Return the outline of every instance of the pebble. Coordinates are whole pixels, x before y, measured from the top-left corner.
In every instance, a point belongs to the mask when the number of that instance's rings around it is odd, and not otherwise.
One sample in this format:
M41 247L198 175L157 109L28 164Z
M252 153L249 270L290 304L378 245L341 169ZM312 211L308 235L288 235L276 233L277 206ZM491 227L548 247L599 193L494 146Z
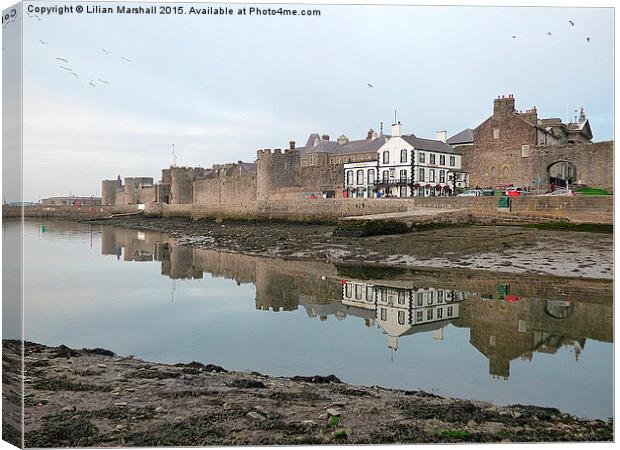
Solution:
M523 415L521 413L517 411L513 411L512 414L513 417L515 418L519 418Z
M154 409L156 410L153 410L157 413L160 413L164 411L164 408L161 406L158 407Z
M62 411L66 412L67 411L73 411L73 407L71 406L67 406L63 408L62 407Z
M315 422L312 420L305 420L301 421L301 424L307 426L311 426L315 425Z
M107 368L107 365L103 364L97 364L97 367L102 368Z
M467 422L467 426L471 428L475 428L478 425L477 422L472 419Z
M258 421L262 421L265 420L265 417L260 414L256 412L252 411L247 414L247 416L253 419Z
M328 408L326 411L329 416L339 416L341 415L340 411L334 408Z
M115 406L127 406L127 402L118 402L113 405Z
M124 429L124 426L119 424L119 426L118 424L115 428L115 430L119 431Z

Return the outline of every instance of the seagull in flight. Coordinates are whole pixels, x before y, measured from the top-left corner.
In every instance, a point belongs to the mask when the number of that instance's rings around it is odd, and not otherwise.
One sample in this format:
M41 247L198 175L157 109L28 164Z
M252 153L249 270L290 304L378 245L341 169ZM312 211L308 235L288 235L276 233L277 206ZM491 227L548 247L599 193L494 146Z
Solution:
M93 87L94 87L96 86L91 79L88 84Z
M77 78L79 78L79 75L76 73L72 71L71 74Z
M69 63L69 61L65 59L60 57L56 57L56 59L65 63Z
M121 60L122 59L128 62L132 62L132 60L127 58L123 56L121 56Z
M108 82L102 79L98 78L98 82L99 81L102 83L107 84L105 85L109 84Z
M591 38L589 37L587 37L586 40L589 44L591 42Z
M105 55L107 55L111 53L110 51L109 51L104 48L102 50Z
M546 35L551 36L552 36L552 33L550 32L546 32Z
M48 43L48 42L41 40L39 40L42 45L47 45Z
M71 71L73 70L69 67L65 66L59 66L59 68L60 68L67 71Z
M374 87L371 83L367 83L367 86L371 88L375 88Z
M568 21L571 27L572 25L574 28L575 25L573 21L571 20Z
M512 35L512 39L516 39L518 37L516 35Z

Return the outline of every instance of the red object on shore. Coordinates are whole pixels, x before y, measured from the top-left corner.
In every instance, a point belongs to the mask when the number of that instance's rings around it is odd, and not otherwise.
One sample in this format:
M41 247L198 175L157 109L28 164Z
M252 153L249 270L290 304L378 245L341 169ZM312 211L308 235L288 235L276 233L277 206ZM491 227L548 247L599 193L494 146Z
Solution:
M520 297L516 295L510 294L511 295L506 295L504 298L505 301L513 303L514 302L516 302L520 300Z
M521 196L521 191L513 190L507 190L506 192L509 197L520 196Z

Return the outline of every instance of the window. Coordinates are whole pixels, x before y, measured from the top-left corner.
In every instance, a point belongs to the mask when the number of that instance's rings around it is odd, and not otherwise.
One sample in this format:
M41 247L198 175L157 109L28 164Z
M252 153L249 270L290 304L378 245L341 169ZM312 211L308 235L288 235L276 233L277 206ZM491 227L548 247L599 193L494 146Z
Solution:
M363 170L358 170L357 173L357 184L360 185L364 183L364 175Z
M427 311L427 315L426 315L427 320L432 320L433 318L433 311L432 309L428 309Z
M441 183L445 183L445 170L440 170L439 173L439 182Z
M438 308L437 311L437 319L442 319L443 317L443 310L442 308Z
M373 169L369 169L368 172L367 176L368 180L368 184L374 184L375 182L375 170Z
M500 131L499 133L499 128L494 128L493 131L493 139L499 139Z
M388 164L389 162L389 151L384 151L383 154L383 162L384 164Z
M386 321L387 319L387 309L385 308L381 308L380 311L380 318L382 321Z
M389 178L389 172L388 170L384 170L382 174L383 178L383 182L386 183L388 182Z
M404 170L404 169L400 171L400 180L403 181L407 179L407 170Z
M427 298L427 305L432 305L434 301L434 299L433 292L429 292L429 294Z
M398 311L398 323L401 325L405 325L405 312L403 311Z
M347 185L352 185L353 183L353 171L348 171L347 174Z
M425 180L425 172L424 168L420 168L419 171L419 177L418 177L420 182L424 182Z
M449 161L451 167L454 167L455 165L455 156L450 156Z
M425 163L425 153L421 152L419 154L419 162L421 163Z
M373 292L372 288L368 287L366 291L366 299L368 302L372 302L373 300Z
M437 299L438 303L442 303L444 299L444 291L438 291L437 295Z
M406 304L405 303L406 296L404 291L399 291L398 294L398 303L402 305Z
M453 313L453 307L451 306L449 306L447 310L447 315L448 317L452 317Z
M423 319L423 313L422 311L418 311L416 314L416 322L421 322Z
M418 293L417 292L416 297L417 306L423 306L423 293Z
M529 157L529 154L530 146L525 144L521 146L521 149L522 157L525 158Z
M402 149L401 151L400 158L400 162L402 163L406 163L407 161L407 151L406 149Z
M429 172L429 180L430 182L434 182L435 180L435 171L434 169L430 169Z
M360 285L355 285L355 297L357 300L361 300L362 298L362 286Z
M435 154L430 154L430 164L435 164L436 162Z
M445 155L440 155L440 165L445 165Z
M352 285L349 283L348 282L345 286L345 291L347 299L352 297Z

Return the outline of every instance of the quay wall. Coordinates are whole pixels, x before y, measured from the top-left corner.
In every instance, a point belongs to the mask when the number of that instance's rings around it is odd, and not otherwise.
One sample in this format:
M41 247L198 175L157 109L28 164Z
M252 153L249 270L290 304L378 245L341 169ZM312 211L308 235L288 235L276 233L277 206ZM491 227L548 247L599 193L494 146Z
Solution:
M100 218L107 217L113 214L129 213L138 211L138 205L106 206L84 206L80 207L72 206L44 206L40 205L20 207L18 206L10 206L4 205L2 208L2 217L6 219L15 218L21 218L23 209L23 217L29 217L64 218L78 220L88 218Z

